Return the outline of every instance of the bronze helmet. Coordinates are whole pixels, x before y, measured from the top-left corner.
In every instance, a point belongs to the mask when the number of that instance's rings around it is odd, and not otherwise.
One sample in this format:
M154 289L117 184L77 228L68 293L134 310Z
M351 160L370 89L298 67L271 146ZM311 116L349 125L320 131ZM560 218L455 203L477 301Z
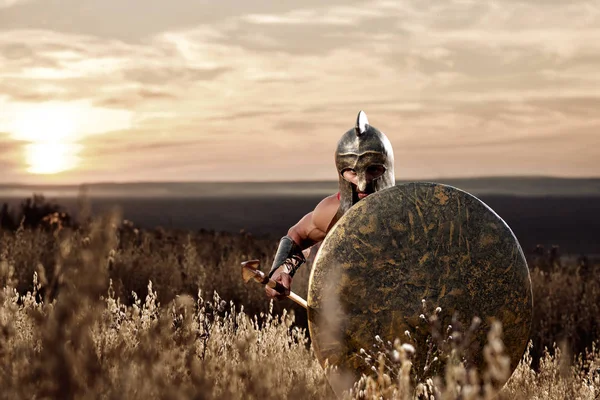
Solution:
M358 114L355 126L344 134L338 142L335 154L335 161L339 179L340 207L330 227L353 205L359 201L358 192L372 193L395 185L393 149L389 140L385 134L369 124L366 114L361 110ZM351 184L343 176L343 172L349 169L354 170L358 179L358 185ZM369 183L368 176L375 177Z

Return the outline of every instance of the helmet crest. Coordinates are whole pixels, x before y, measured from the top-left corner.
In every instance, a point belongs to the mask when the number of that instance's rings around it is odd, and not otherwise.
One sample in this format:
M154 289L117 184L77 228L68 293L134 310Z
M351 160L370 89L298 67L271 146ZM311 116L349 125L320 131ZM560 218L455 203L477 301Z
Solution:
M358 115L355 127L356 136L359 137L366 132L369 123L366 114L361 110Z

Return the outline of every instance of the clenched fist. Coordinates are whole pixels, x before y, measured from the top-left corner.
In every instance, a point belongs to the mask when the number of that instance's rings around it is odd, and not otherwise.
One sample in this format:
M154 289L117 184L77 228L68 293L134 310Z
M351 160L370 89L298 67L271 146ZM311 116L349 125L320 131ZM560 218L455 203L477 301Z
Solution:
M271 277L272 280L281 284L285 289L285 293L281 293L271 288L267 285L265 285L265 290L267 297L272 298L283 299L289 296L292 282L292 277L286 272L286 268L285 263L275 271Z

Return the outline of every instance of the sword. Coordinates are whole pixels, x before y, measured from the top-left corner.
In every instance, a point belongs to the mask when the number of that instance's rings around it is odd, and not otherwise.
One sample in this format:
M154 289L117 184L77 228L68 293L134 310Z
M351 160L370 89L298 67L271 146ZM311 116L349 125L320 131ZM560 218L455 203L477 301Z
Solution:
M285 287L278 282L271 279L261 271L258 269L260 262L259 260L250 260L241 263L242 269L242 277L245 283L249 282L252 279L259 283L266 285L282 294L285 292ZM308 310L307 301L293 292L290 291L289 298L304 308Z

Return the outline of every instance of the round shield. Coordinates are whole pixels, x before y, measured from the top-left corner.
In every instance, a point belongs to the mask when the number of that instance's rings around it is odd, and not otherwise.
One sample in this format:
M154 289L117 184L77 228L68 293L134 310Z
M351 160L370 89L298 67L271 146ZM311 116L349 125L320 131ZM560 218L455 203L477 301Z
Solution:
M309 281L308 298L309 329L315 352L322 365L337 366L338 371L352 374L348 384L361 375L371 373L373 355L391 350L396 340L413 345L416 351L412 357L413 369L418 376L443 372L444 354L449 354L452 348L461 350L468 366L485 370L484 350L493 321L501 322L505 356L510 356L510 374L514 371L526 350L532 319L532 289L528 267L520 245L510 228L491 208L469 193L447 185L432 183L408 183L381 190L361 200L348 210L329 232L320 247L314 261Z

